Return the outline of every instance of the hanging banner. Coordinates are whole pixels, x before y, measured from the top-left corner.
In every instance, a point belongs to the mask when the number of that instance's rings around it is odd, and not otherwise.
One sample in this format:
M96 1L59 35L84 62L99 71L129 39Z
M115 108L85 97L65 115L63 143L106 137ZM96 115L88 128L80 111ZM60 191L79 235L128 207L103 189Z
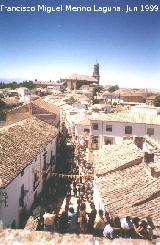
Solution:
M67 174L54 173L50 173L51 176L56 176L64 178L72 178L79 179L80 177L85 178L92 178L96 175L95 174L91 174L77 175L69 174L71 175ZM49 173L48 172L44 170L37 170L33 169L33 171L32 169L33 173L38 173L42 175L45 174Z

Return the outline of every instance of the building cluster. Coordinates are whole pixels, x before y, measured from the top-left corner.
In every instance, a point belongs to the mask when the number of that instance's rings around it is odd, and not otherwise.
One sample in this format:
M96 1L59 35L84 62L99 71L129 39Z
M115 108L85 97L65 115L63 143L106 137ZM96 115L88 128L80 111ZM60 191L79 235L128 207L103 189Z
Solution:
M23 103L28 103L30 101L31 97L32 97L29 89L25 87L20 87L15 89L4 88L6 89L1 89L0 92L0 98L4 100L7 104L11 104L13 106L21 105Z
M76 122L75 127L75 135L84 135L88 139L89 139L88 143L90 148L95 149L99 149L107 147L107 145L117 143L126 139L134 139L138 137L142 138L146 135L150 136L157 141L159 141L160 129L160 117L158 114L150 113L150 111L144 113L143 110L138 112L133 112L130 110L125 112L113 113L107 113L109 114L99 113L93 114L87 119L81 120Z
M94 95L94 91L99 83L100 77L98 64L95 64L92 76L78 75L74 75L55 83L51 82L35 81L37 87L35 91L39 91L38 98L31 99L30 93L23 89L23 93L19 94L20 98L24 97L23 104L7 112L6 125L0 129L0 219L5 227L21 227L21 221L26 212L30 210L37 198L49 188L49 180L55 170L55 164L60 164L56 161L57 157L57 147L60 142L60 137L63 133L63 126L67 127L67 132L71 135L73 142L83 140L88 152L87 158L88 162L92 162L94 167L93 194L93 200L97 210L102 208L114 216L125 217L128 215L132 217L138 216L143 219L150 216L158 227L160 223L159 211L160 191L160 109L152 105L155 97L160 92L156 91L132 89L120 89L112 93L103 90ZM93 104L94 98L100 104Z
M99 84L100 78L99 69L99 65L98 63L94 65L93 74L92 76L78 74L74 74L68 77L61 79L57 82L49 81L38 81L37 78L34 82L34 84L38 87L46 88L49 91L54 90L63 91L64 87L65 88L72 90L77 90L83 86L93 84L93 83L97 85Z

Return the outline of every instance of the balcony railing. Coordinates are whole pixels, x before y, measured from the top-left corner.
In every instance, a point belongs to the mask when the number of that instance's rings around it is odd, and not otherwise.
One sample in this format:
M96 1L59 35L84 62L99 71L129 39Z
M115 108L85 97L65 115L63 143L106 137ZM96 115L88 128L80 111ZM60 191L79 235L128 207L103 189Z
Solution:
M35 181L34 179L33 186L33 191L35 191L35 190L38 186L40 182L39 178L38 177Z
M44 168L41 170L45 172L42 174L42 178L45 178L48 174L51 169L51 164L47 164L45 168Z

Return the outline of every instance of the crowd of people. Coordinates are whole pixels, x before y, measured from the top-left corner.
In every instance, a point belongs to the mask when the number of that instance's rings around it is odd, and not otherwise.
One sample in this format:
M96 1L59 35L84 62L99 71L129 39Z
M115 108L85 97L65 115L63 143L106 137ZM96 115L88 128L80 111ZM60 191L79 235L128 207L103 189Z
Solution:
M66 192L66 201L64 210L59 214L55 212L51 212L51 210L47 209L43 216L44 231L55 231L61 233L76 233L91 234L95 236L101 237L105 237L109 239L112 239L121 237L125 238L142 239L151 239L153 236L152 232L153 228L153 224L149 219L141 220L137 217L132 218L128 216L125 218L121 219L118 217L111 217L107 211L101 210L96 209L93 200L93 179L94 169L92 163L87 162L86 151L86 144L84 138L76 138L74 144L75 151L74 156L72 167L70 173L78 176L69 183L68 180L64 186L64 192ZM71 205L71 198L74 197L77 201L76 205ZM87 202L90 206L89 212L86 207Z
M75 211L73 207L68 208L68 212L64 210L60 216L55 214L54 212L50 213L49 210L43 215L44 221L44 231L56 231L60 233L74 233L78 234L81 233L86 234L91 234L95 236L101 237L105 237L109 239L120 238L120 237L124 238L141 239L152 239L153 235L152 229L154 228L152 223L149 219L141 220L137 217L132 218L128 216L125 218L121 219L118 217L111 218L108 212L104 212L101 210L97 211L93 203L90 204L91 212L87 213L85 203L82 203L78 211Z
M74 158L71 171L74 173L76 173L78 178L74 181L73 180L72 186L73 192L75 197L79 198L80 203L84 202L82 201L92 202L93 198L93 178L94 180L93 174L94 172L92 163L87 161L86 150L86 144L83 138L79 139L81 140L76 139L74 143L75 147L75 151ZM85 174L85 178L84 176Z

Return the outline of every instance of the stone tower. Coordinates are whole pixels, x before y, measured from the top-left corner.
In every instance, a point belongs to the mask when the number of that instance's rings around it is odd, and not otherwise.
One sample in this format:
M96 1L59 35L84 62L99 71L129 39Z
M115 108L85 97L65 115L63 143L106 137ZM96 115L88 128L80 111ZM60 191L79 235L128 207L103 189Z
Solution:
M99 85L100 76L99 73L99 63L96 63L94 66L93 72L93 76L96 80L97 79Z

